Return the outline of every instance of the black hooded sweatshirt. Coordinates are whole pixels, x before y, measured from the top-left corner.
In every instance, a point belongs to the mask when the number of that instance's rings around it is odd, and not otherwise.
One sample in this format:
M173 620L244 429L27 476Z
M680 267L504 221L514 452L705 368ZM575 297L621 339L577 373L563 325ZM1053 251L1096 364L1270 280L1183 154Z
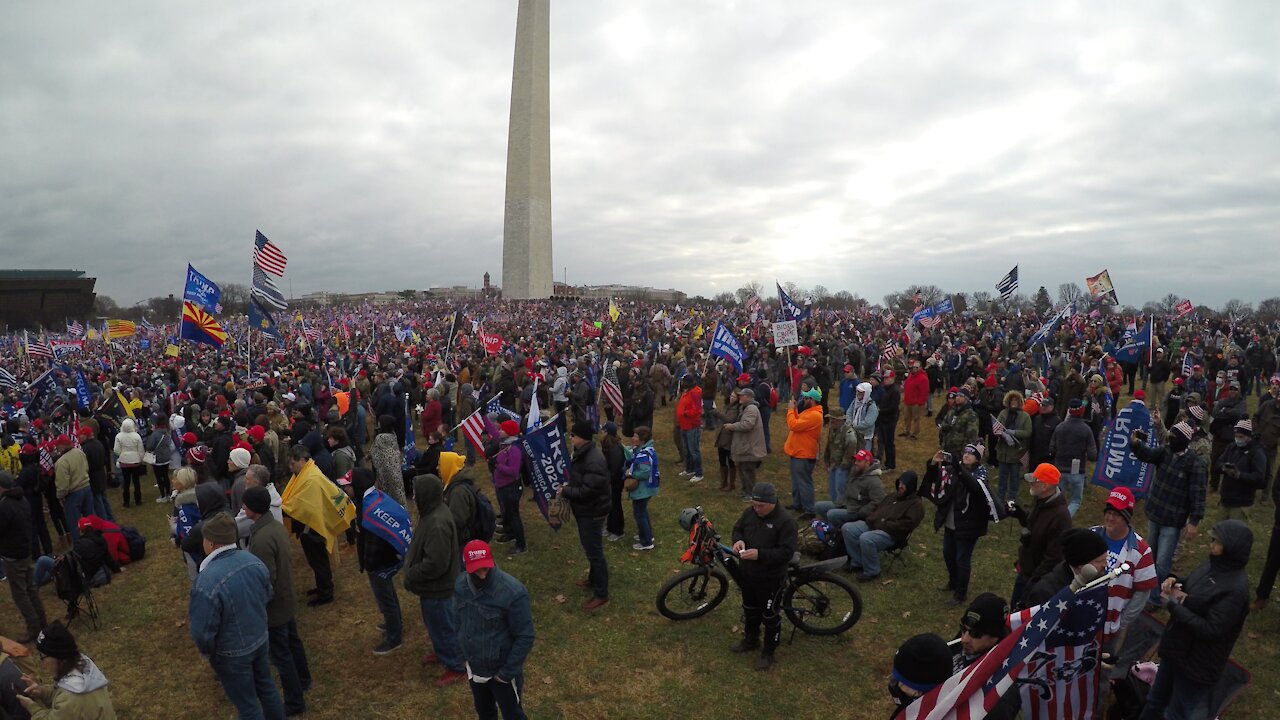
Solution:
M1183 583L1183 591L1188 593L1181 604L1169 603L1170 621L1162 637L1159 654L1163 662L1175 663L1179 671L1192 682L1208 685L1216 684L1222 674L1249 610L1249 581L1246 569L1253 541L1252 532L1246 524L1237 520L1226 520L1216 524L1211 532L1223 543L1222 555L1212 556L1196 568Z

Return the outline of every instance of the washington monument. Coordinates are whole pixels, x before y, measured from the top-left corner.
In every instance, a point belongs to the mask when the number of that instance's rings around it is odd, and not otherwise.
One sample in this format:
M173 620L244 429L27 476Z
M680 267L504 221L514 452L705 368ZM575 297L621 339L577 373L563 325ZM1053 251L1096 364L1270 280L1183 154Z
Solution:
M502 292L507 299L543 299L551 297L553 292L549 118L549 0L520 0L517 19L510 114L505 203Z

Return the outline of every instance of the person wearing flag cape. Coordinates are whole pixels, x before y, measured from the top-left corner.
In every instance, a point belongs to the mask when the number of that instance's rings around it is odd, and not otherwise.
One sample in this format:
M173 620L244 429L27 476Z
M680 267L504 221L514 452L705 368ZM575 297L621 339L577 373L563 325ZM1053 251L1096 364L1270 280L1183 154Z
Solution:
M355 517L354 509L346 494L323 474L312 458L312 454L304 444L291 447L288 466L293 474L282 496L282 511L290 517L294 533L298 536L308 563L314 574L316 587L307 593L312 597L307 604L313 607L331 603L334 598L334 587L330 556L336 538L345 532Z

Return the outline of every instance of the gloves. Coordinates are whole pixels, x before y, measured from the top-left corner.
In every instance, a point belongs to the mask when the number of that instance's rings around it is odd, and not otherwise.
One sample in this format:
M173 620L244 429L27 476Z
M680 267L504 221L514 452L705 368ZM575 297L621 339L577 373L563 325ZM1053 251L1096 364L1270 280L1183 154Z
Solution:
M1016 437L1012 430L1006 430L1002 436L1004 440L1008 445L1012 446L1016 444Z

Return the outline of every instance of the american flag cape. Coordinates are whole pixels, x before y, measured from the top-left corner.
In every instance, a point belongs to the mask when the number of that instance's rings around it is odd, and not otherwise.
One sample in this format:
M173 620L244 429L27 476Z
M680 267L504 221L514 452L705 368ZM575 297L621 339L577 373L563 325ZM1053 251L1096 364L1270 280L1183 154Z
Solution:
M980 659L909 706L903 713L904 720L978 720L984 717L1007 691L1021 692L1023 716L1029 720L1089 720L1094 717L1098 697L1099 657L1107 597L1107 574L1077 594L1066 586L1043 605L1024 610L1009 616L1010 634Z
M601 387L601 394L614 407L615 411L619 413L623 412L623 397L616 371L611 362L606 362L603 375L603 383Z

